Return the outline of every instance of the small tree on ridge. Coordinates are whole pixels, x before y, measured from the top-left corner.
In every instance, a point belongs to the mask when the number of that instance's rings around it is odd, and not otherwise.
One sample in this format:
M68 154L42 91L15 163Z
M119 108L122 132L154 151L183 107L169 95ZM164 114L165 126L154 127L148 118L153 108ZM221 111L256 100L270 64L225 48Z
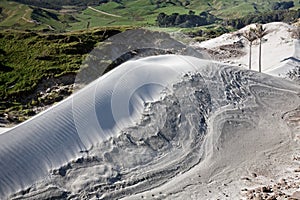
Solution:
M261 66L261 59L262 55L261 57L262 51L261 53L262 47L262 41L263 37L267 35L270 32L261 24L256 24L256 26L254 30L253 28L254 33L259 40L259 72L261 72L262 71Z
M253 29L251 27L250 30L246 31L242 34L245 39L249 42L249 70L251 70L252 56L252 45L253 43L257 38L255 34Z

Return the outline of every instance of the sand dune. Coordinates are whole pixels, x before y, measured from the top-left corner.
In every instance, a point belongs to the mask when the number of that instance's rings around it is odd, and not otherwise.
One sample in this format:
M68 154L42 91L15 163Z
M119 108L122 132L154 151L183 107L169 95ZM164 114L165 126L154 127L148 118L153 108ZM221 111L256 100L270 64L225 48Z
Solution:
M116 70L101 77L74 95L53 107L29 120L1 134L0 139L0 144L1 148L0 155L0 169L1 173L0 178L0 192L1 196L14 192L32 184L37 180L42 180L53 169L58 168L69 161L82 156L88 149L97 144L119 134L121 130L129 126L133 126L141 117L145 102L158 100L161 91L168 88L172 82L182 74L189 71L194 71L196 67L187 64L186 58L178 56L173 62L172 66L168 65L169 59L162 57L158 60L150 58L145 61L129 62L121 66ZM207 61L200 61L204 63Z
M2 198L29 199L43 199L52 197L64 199L218 199L237 199L242 198L241 190L246 187L254 187L258 180L278 179L284 174L287 166L292 167L291 159L300 149L295 133L298 123L289 123L286 116L294 116L300 104L300 86L279 78L219 63L186 56L166 55L155 56L127 62L92 83L69 98L30 120L0 135L0 194Z
M271 75L285 77L286 73L293 68L299 63L299 59L300 55L299 48L300 41L292 38L290 30L292 30L293 26L280 22L272 22L274 23L265 24L264 26L270 33L265 36L262 45L262 70L263 72ZM219 60L223 62L228 62L235 65L240 65L243 67L248 68L249 59L249 49L248 42L240 34L248 30L252 27L254 27L254 24L252 24L232 33L225 34L221 36L201 43L197 43L192 46L199 47L208 49L216 51L220 51L220 48L227 49L227 51L231 50L235 50L239 51L243 54L239 56L235 56L231 53L229 56L221 55ZM258 41L255 41L252 50L252 69L258 71ZM242 47L228 47L232 45L237 43L242 44ZM211 59L215 59L213 55Z

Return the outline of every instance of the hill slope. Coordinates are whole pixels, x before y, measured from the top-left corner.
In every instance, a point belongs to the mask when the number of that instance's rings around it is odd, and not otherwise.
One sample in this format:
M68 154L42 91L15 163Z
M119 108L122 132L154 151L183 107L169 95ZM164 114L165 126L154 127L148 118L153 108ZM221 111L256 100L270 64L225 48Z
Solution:
M0 31L0 125L23 121L30 116L34 115L35 112L39 112L40 108L54 103L73 92L72 86L74 82L76 74L85 58L88 53L94 49L95 45L104 40L127 29L127 27L119 28L92 29L88 31L79 31L70 33L58 34L44 34L39 32L29 31Z
M219 1L211 0L170 0L166 1L156 0L133 0L111 1L56 1L16 0L16 2L4 0L0 4L0 27L5 28L11 26L15 28L22 28L54 30L59 31L85 29L90 27L103 26L137 25L142 26L151 26L156 25L156 20L159 13L171 14L174 13L185 14L194 13L196 16L203 12L207 12L222 20L226 20L234 18L240 18L252 13L258 15L269 11L285 9L296 10L300 7L299 1L291 1L292 5L286 6L282 5L276 0L261 1L249 0L239 0L233 1L223 0Z

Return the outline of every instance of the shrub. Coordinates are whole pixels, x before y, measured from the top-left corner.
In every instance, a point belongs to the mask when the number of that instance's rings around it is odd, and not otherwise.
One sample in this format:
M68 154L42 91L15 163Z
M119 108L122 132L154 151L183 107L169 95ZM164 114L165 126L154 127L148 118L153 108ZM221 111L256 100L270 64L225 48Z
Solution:
M288 72L287 75L288 78L299 83L300 83L300 66L296 66L296 67Z

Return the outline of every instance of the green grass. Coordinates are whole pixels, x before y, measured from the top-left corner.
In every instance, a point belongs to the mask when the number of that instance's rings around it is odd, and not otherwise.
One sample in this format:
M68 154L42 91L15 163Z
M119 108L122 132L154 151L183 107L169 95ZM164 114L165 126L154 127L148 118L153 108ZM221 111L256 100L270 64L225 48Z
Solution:
M156 18L159 13L164 12L171 15L175 11L181 14L188 14L189 10L183 7L177 6L173 6L158 8L154 5L149 4L145 4L145 0L138 0L140 1L124 3L123 5L118 4L114 2L110 2L94 8L108 13L123 16L119 18L117 17L108 16L97 12L90 9L85 10L76 16L78 22L68 24L72 27L69 30L83 29L87 27L88 20L90 23L90 27L105 26L120 26L124 25L145 26L151 26L156 25Z
M45 87L41 83L49 78L56 78L71 74L76 74L85 58L88 53L93 50L96 45L110 36L128 29L132 29L134 27L107 27L102 29L101 28L91 29L87 31L78 31L69 33L57 34L44 34L40 32L27 31L5 30L0 31L0 116L4 117L3 113L7 113L11 116L18 116L18 119L14 119L14 122L20 122L25 120L32 115L34 106L44 104L44 102L40 102L36 88ZM56 96L59 94L52 93L53 99L61 100L63 96Z
M246 3L241 3L243 4L236 5L230 8L222 9L221 11L221 9L217 11L213 12L214 13L225 18L239 18L246 15L250 13L255 13L255 10L253 6Z
M20 27L29 28L33 28L34 26L34 24L29 22L23 19L30 19L30 16L32 12L32 9L29 8L29 6L13 2L8 2L4 0L5 1L0 1L0 7L3 9L1 15L2 21L1 19L0 24L2 27L11 28L16 28Z
M85 58L88 53L93 50L98 43L115 34L119 33L128 29L132 29L134 27L107 27L102 29L101 28L91 29L87 31L78 31L70 33L56 34L44 34L40 32L8 30L0 31L0 116L3 117L5 113L11 116L18 116L12 119L14 123L23 121L27 119L35 113L33 110L36 105L43 106L47 102L51 104L62 99L64 97L55 93L41 101L39 95L36 91L38 89L44 92L47 88L48 80L61 77L65 75L76 74Z
M11 97L22 91L30 91L35 88L40 79L44 76L48 76L55 75L51 73L59 73L62 71L75 71L82 60L82 55L71 55L68 60L68 56L63 51L73 44L59 44L58 41L51 41L46 39L42 36L38 36L30 35L30 33L3 33L4 37L0 39L0 43L1 49L6 56L0 60L1 64L12 69L12 71L6 72L0 72L0 78L2 82L0 88L2 98L7 97Z
M122 9L121 7L120 9L120 4L119 4L115 2L109 2L107 3L106 3L100 6L94 7L97 9L102 10L107 12L111 12L113 14L117 14L117 15L121 14L116 12Z
M27 30L53 30L57 32L61 32L65 31L68 26L68 23L74 22L75 18L72 21L73 15L66 13L59 13L58 11L47 9L38 9L33 6L29 6L11 1L1 0L0 3L0 7L2 11L0 14L0 29L4 29ZM57 19L56 19L50 16L57 16Z
M91 28L93 27L118 25L122 24L123 25L131 25L128 23L126 23L126 20L123 20L118 18L105 15L102 14L97 12L90 9L86 9L80 14L75 18L79 21L78 22L72 23L70 23L70 28L68 28L68 30L72 30L85 29L87 28L88 23L90 23L89 27ZM114 23L116 22L116 19L118 23Z
M100 30L104 31L104 29L95 29L88 31L74 32L71 34L44 34L32 32L4 31L0 31L0 99L5 100L19 99L17 97L22 93L27 94L33 91L42 79L49 77L60 76L69 72L76 72L79 68L87 53L91 51L97 43L103 40L106 36L101 34L97 34ZM122 31L120 28L111 28L111 30ZM105 28L107 34L110 34L109 29Z

